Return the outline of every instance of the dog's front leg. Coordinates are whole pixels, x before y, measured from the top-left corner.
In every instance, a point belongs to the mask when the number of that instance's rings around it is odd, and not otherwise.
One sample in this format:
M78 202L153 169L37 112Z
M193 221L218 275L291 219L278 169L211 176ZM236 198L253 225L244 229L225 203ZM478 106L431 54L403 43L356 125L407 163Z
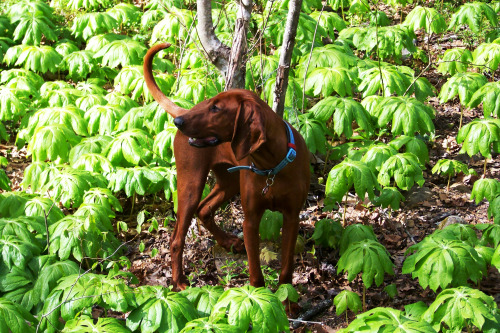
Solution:
M249 211L245 211L245 219L243 225L244 242L248 258L249 271L250 277L250 285L257 287L261 287L265 285L263 276L260 265L259 231L259 227L263 212L262 210L257 208Z

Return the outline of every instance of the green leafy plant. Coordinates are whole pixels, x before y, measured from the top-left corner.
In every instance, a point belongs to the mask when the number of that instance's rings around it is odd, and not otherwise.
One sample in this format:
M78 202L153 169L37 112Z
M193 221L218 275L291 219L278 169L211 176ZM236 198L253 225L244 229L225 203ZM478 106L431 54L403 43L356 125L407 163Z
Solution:
M270 240L274 241L278 239L280 235L280 231L283 224L283 215L279 212L275 212L268 210L266 210L263 215L259 227L259 232L262 240Z
M482 231L481 244L489 245L493 245L494 248L498 247L500 243L500 224L496 223L492 224L488 223L482 223L475 225L475 228Z
M109 187L115 193L121 190L124 190L126 195L130 198L136 194L142 195L155 193L161 189L163 185L164 179L159 172L147 167L123 168L118 167L110 176Z
M405 201L405 198L396 187L384 187L381 191L379 196L374 200L374 204L378 206L379 205L385 208L390 207L394 210L399 210L401 201Z
M371 239L365 239L350 244L342 254L338 262L338 267L339 273L348 273L347 279L351 282L358 274L362 272L362 278L364 286L368 288L375 282L376 286L380 286L384 278L384 274L394 275L393 264L387 251L378 241Z
M72 34L77 38L82 38L88 41L89 37L104 33L110 32L114 29L118 28L118 23L110 14L103 12L89 12L76 17L73 22L71 29Z
M346 139L352 137L353 133L352 125L354 120L358 126L369 134L371 134L373 130L370 115L359 102L349 98L326 97L309 110L314 114L315 118L321 122L330 122L330 118L333 125L333 130L338 136L345 135Z
M458 95L462 105L468 105L470 102L473 95L477 90L488 82L485 76L481 74L472 72L465 72L461 73L459 72L454 75L450 78L447 81L443 86L440 93L439 92L440 103L445 103L454 98Z
M364 153L361 161L367 164L370 168L376 174L378 173L383 163L390 157L397 154L397 150L391 146L383 143L371 144Z
M427 322L413 319L406 316L404 312L390 308L377 307L359 315L357 317L348 327L339 331L339 333L358 332L364 332L368 331L373 332L383 332L381 331L416 333L434 333L438 332Z
M319 96L320 94L324 97L330 96L334 92L343 97L347 95L352 96L353 92L352 93L353 88L351 82L356 83L356 77L349 69L342 67L318 67L308 74L305 84L305 90L307 94L314 96Z
M484 26L483 22L486 18L494 28L497 26L498 22L497 16L495 12L488 4L481 2L470 2L462 5L457 12L452 15L451 20L448 27L448 30L454 29L455 32L458 31L461 26L465 24L475 33L479 33Z
M189 300L180 294L173 292L166 288L159 286L141 286L137 288L138 292L136 297L138 306L131 312L126 321L127 327L133 331L140 328L141 332L178 332L191 320L197 319L198 315L197 311Z
M82 50L82 51L73 52L65 56L64 57L61 64L61 69L69 71L68 78L75 80L79 80L84 79L91 73L92 73L96 66L96 62L93 57L93 52L91 51Z
M376 237L371 226L367 226L360 224L354 224L346 227L343 232L340 241L339 252L341 256L347 249L351 243L353 243L364 240L369 239L377 241Z
M143 58L147 50L143 43L130 39L120 39L103 46L94 56L94 58L102 58L101 63L102 66L107 66L113 68L135 65L139 65L143 62Z
M223 314L219 314L218 316L214 316L201 318L193 320L187 323L185 327L179 333L191 332L196 333L208 333L212 332L225 333L237 333L239 332L238 328L234 326L227 323L227 319L225 319Z
M23 44L28 45L40 45L42 40L42 35L46 40L57 41L57 35L54 30L55 26L51 20L53 15L48 16L46 12L38 11L25 11L18 19L17 25L13 35L14 41L19 41Z
M116 21L120 23L120 25L130 26L139 21L142 13L137 7L132 4L126 3L118 3L113 7L107 10L107 13L111 15Z
M405 274L412 273L412 278L419 278L419 284L424 288L430 287L431 290L435 291L440 287L444 289L450 286L456 286L467 285L468 278L477 284L486 273L486 266L484 261L470 244L459 240L440 237L438 233L437 236L428 236L418 243L408 248L407 253L413 253L404 262L402 272Z
M449 191L450 181L452 177L459 173L463 173L465 175L475 173L474 169L469 169L466 164L460 162L455 160L445 159L439 159L435 165L432 169L432 173L435 174L435 173L447 175L448 177L447 191Z
M388 27L371 27L360 29L353 35L353 44L360 50L366 51L368 53L376 53L378 57L383 60L392 57L397 63L401 63L402 53L403 49L407 49L411 54L417 51L413 43L414 34L413 31L403 26L390 26Z
M68 321L76 317L77 313L82 312L90 314L91 306L98 305L106 309L125 312L137 307L136 298L132 289L128 287L124 280L110 276L88 273L79 275L77 274L66 276L60 279L58 284L51 292L44 304L42 312L43 316L40 327L43 331L52 333L63 327L62 323L58 320L61 316L64 320Z
M483 72L484 71L494 72L498 67L500 63L500 39L495 42L491 43L483 43L477 47L474 51L473 55L474 61L474 65L480 66L484 66Z
M250 286L242 286L244 287L230 289L223 293L213 309L212 316L222 313L227 313L228 323L237 327L241 331L247 331L251 322L253 329L259 332L274 332L289 331L288 321L282 304L275 295L265 288L257 288Z
M378 67L373 67L359 73L359 78L362 80L358 87L358 90L363 92L362 96L365 97L377 94L377 92L382 92L383 96L389 96L393 94L400 95L400 96L404 95L406 91L411 84L411 82L407 75L400 72L395 68L389 67L383 67L379 69Z
M56 73L58 70L58 65L62 62L62 58L51 46L45 45L40 46L24 46L15 64L15 65L24 66L25 69L31 70L35 72L47 73L48 72Z
M357 293L350 291L346 290L342 290L334 299L334 304L336 308L336 313L338 317L345 312L346 314L346 322L348 323L347 309L351 310L356 315L362 308L362 304L360 299Z
M415 30L420 29L424 29L428 33L434 33L438 34L444 32L447 28L444 17L434 8L430 8L419 6L417 6L409 12L403 24Z
M380 100L371 113L377 121L378 127L385 128L390 122L392 123L391 132L395 135L399 135L403 133L409 136L413 136L417 131L421 134L430 133L428 134L434 133L434 125L432 121L435 116L435 110L431 107L421 102L415 98L404 96L402 97L386 97Z
M106 105L96 105L89 109L85 114L85 119L87 123L87 128L90 135L94 135L98 134L102 135L109 134L113 133L118 122L125 114L127 112L117 105L108 104Z
M10 88L5 86L0 86L0 121L13 120L17 120L21 118L25 113L28 107L29 99L29 94L24 90L14 88Z
M309 74L317 68L328 67L336 67L349 69L355 67L357 64L358 60L349 48L343 47L339 45L331 44L320 47L315 47L309 55L305 55L301 57L297 66L297 77L301 78Z
M92 153L100 154L108 145L112 140L113 138L109 136L98 135L82 139L79 143L72 148L69 155L69 160L70 164L75 163L83 154Z
M61 209L56 205L54 201L49 198L45 198L36 196L26 201L24 208L24 212L26 216L46 218L48 225L50 225L57 221L61 219L65 216Z
M494 151L500 152L500 119L474 119L474 120L461 128L458 132L456 140L458 144L463 143L460 153L466 153L471 157L479 152L485 159L483 175L487 174L486 173L487 160L492 157L491 153L492 147Z
M83 203L96 204L110 210L110 209L114 209L116 211L122 212L122 208L119 201L112 193L109 189L96 187L97 188L92 188L85 192L83 199Z
M325 192L326 197L325 202L325 206L332 207L337 202L341 202L343 197L345 196L353 185L356 193L361 200L363 200L367 192L370 200L373 200L375 196L374 190L379 188L376 178L373 172L365 163L358 161L353 161L346 159L334 167L329 171Z
M471 194L471 200L475 200L476 205L480 203L485 197L491 203L494 199L494 198L500 195L500 181L495 179L483 178L475 181L473 187Z
M424 182L423 174L417 158L413 153L399 153L388 158L382 165L377 178L379 183L384 186L390 186L391 182L391 178L394 178L394 182L400 189L407 190L411 189L416 182L420 186L422 186Z
M500 119L500 82L489 82L484 85L477 90L472 96L469 102L468 107L477 107L481 102L482 104L485 118L489 118L493 115Z
M114 166L125 166L123 167L142 165L147 165L150 160L151 162L152 155L151 148L153 145L153 141L145 131L138 129L132 129L121 133L114 138L102 152Z
M35 328L37 324L37 320L25 309L22 306L12 302L4 298L0 298L0 327L13 333L35 332Z
M79 142L80 138L76 136L74 132L65 125L57 124L40 127L41 128L36 129L28 145L27 151L29 156L31 154L34 161L44 161L49 160L58 163L69 161L68 160L70 148Z
M343 231L342 225L337 221L329 219L321 219L315 223L314 233L311 237L315 242L316 245L325 247L329 247L335 249L338 247Z
M82 170L78 170L67 167L59 173L53 176L43 188L43 191L51 191L54 197L58 199L66 208L72 207L78 207L83 201L83 197L86 191L94 187L106 187L106 180L102 175L95 173Z
M117 333L122 333L131 332L130 330L122 325L118 319L114 318L98 318L96 324L91 317L82 315L75 319L72 319L67 322L61 332L70 333L84 332Z
M220 286L213 286L205 285L207 286L188 288L180 293L187 298L195 307L198 312L200 318L209 316L212 312L213 308L225 290Z
M485 294L479 290L466 287L460 287L443 290L425 312L423 313L422 318L433 326L436 330L440 330L446 326L451 330L460 331L464 328L471 330L473 326L480 330L490 328L497 327L500 323L497 311L497 305L492 297Z

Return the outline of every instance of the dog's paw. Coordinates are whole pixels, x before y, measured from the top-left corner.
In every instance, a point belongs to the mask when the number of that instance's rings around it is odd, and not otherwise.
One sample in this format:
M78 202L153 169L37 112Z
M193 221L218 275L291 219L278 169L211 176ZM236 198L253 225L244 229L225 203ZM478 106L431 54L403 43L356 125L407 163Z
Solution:
M182 276L179 280L180 281L173 281L172 283L173 287L172 290L177 292L180 291L184 290L188 287L190 286L189 282L186 276Z
M239 238L236 236L230 236L228 235L226 240L225 240L223 244L219 244L227 251L233 253L245 253L245 248L243 240Z

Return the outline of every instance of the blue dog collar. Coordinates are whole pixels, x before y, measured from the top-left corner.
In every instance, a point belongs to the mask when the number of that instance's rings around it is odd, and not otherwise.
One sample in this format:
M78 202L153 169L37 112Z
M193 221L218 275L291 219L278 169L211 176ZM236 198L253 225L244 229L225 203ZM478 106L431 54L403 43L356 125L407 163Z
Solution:
M293 162L296 157L296 147L294 138L292 130L289 124L284 121L287 129L287 133L288 143L287 145L288 149L287 154L283 160L275 167L271 169L263 170L256 168L253 163L249 166L239 166L231 167L226 170L231 173L241 170L249 170L259 175L264 176L274 176L280 171L287 165L292 162Z

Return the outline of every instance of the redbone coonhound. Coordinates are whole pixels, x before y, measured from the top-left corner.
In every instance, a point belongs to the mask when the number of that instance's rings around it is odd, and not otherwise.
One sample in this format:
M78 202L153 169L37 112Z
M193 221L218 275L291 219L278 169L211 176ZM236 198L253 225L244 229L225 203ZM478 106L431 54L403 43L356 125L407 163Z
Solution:
M248 253L250 284L257 287L265 285L260 265L259 252L259 224L266 208L283 213L282 244L282 269L279 279L280 284L292 282L294 251L299 225L299 213L307 197L310 178L308 149L302 136L273 112L271 108L253 92L241 89L228 90L196 105L190 110L182 109L169 100L157 86L152 73L152 60L157 53L171 44L159 44L150 49L144 59L144 76L149 90L161 107L174 118L174 123L179 129L174 140L174 152L177 168L178 202L177 222L175 226L171 243L172 282L175 290L184 290L189 283L183 272L182 256L187 232L195 213L203 224L214 236L217 242L228 251ZM214 220L214 214L221 204L239 193L241 194L241 201L245 217L243 227L244 243L237 237L226 233L218 227ZM205 182L211 169L217 181L209 195L200 202Z

